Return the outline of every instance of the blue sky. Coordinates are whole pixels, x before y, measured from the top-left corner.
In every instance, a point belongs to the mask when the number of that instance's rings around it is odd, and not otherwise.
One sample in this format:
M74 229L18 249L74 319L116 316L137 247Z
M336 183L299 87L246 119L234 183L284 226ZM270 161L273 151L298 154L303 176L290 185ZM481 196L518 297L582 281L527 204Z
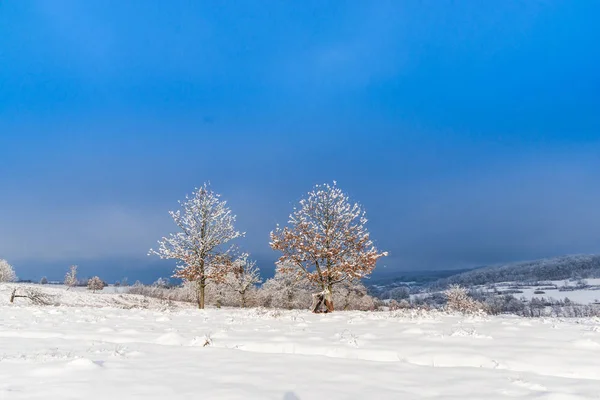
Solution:
M278 223L284 223L294 203L315 184L334 180L367 209L373 239L391 255L380 265L387 270L447 269L573 253L600 253L600 54L598 50L600 3L593 1L365 1L241 2L177 1L0 1L0 256L14 263L21 277L62 276L70 263L112 279L123 274L167 275L169 267L145 256L149 247L174 228L166 212L195 187L208 180L229 202L248 237L240 243L269 271L276 256L268 247L268 233Z

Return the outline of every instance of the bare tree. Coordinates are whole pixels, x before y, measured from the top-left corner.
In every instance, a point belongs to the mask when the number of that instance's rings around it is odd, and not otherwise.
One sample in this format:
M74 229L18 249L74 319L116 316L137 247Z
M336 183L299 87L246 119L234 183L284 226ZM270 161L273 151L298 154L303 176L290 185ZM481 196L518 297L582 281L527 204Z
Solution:
M78 266L73 264L70 268L69 272L65 275L64 284L68 287L67 290L68 290L78 284L77 273Z
M196 283L198 308L203 309L205 304L205 288L209 282L223 282L231 266L230 257L234 248L226 245L233 239L243 236L245 234L235 230L234 225L236 218L227 206L225 201L220 200L220 195L213 192L205 183L181 204L181 210L169 213L181 231L162 238L159 242L158 250L151 249L149 254L153 254L165 259L175 259L181 262L174 272L174 277Z
M0 259L0 283L7 282L12 282L16 280L17 278L14 269L6 260L2 259Z
M315 283L322 291L315 295L317 300L313 306L313 312L320 308L320 303L324 303L328 312L334 311L333 294L333 286L342 282L359 280L369 275L375 267L377 260L387 254L376 249L365 226L367 221L365 213L359 205L350 203L347 195L342 192L334 182L332 186L327 184L317 186L308 194L308 198L300 201L300 206L290 215L289 226L282 229L278 226L271 234L271 247L283 253L277 262L279 270L285 270L291 268Z
M251 296L257 294L253 291L256 291L256 284L261 283L261 281L259 270L256 266L256 262L249 259L247 254L242 254L233 264L232 271L226 276L226 283L235 293L239 300L238 304L242 307L247 307Z
M87 286L88 290L92 290L93 294L94 293L99 290L103 290L104 286L105 288L105 283L97 276L95 276L88 280L88 284Z

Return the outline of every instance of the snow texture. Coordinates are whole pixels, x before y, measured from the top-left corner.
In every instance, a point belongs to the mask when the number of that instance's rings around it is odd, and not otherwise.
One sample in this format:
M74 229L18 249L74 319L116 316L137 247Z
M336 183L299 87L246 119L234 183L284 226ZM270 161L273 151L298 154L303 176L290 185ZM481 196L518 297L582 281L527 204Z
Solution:
M332 314L312 314L308 312L258 309L214 309L198 310L184 304L168 304L138 296L43 287L44 293L52 295L61 306L33 307L23 298L10 305L8 299L12 285L0 285L0 399L20 400L25 399L208 399L471 399L600 399L600 319L527 319L509 316L487 317L410 310L390 312L336 312Z

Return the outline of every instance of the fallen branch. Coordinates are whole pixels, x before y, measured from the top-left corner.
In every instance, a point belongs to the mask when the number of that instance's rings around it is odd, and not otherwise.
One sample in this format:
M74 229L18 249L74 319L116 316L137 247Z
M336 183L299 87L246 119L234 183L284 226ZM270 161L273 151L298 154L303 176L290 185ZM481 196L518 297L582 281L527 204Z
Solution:
M26 298L30 300L34 305L50 305L54 304L54 297L43 293L37 290L33 289L25 289L25 294L17 294L17 288L14 288L11 294L10 303L14 303L15 298Z

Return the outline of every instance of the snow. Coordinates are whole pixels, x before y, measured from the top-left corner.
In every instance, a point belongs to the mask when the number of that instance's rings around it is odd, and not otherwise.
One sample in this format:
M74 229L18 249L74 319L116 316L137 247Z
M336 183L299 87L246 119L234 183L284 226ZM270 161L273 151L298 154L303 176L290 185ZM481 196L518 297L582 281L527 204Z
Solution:
M507 316L494 317L453 315L436 312L399 311L393 312L338 312L318 315L307 312L257 309L209 309L200 311L184 304L165 304L159 301L111 293L93 293L44 287L66 306L31 307L23 298L13 305L8 304L9 286L0 284L0 399L175 399L382 399L596 399L600 398L600 319L529 319Z
M578 289L564 291L543 289L544 294L534 294L538 287L546 287L549 285L539 285L537 286L525 287L519 288L523 293L514 294L515 297L519 298L523 297L530 301L533 298L551 298L557 300L563 300L567 298L576 303L585 304L600 303L600 290L592 288ZM567 285L563 279L562 281L547 281L547 282L560 288L565 287L565 286L575 288L576 284L576 281L567 281ZM590 285L596 286L600 285L600 279L595 278L593 279L584 279ZM496 284L497 289L501 290L505 290L514 283L504 283L500 284Z

